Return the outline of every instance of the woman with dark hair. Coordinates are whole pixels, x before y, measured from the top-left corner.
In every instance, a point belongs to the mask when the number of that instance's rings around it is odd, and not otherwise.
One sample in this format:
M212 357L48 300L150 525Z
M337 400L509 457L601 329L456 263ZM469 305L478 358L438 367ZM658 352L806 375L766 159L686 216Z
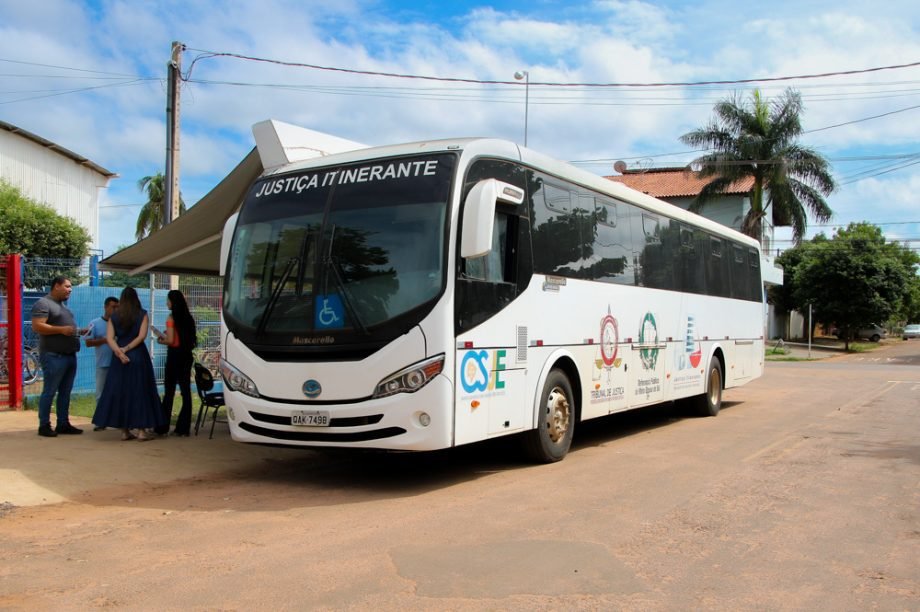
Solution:
M142 308L136 291L129 286L122 291L117 309L107 323L107 342L113 353L113 357L103 390L92 422L99 427L121 428L123 440L151 440L145 430L160 427L163 422L163 413L154 374L152 360L145 344L149 325L147 312Z
M167 306L171 312L166 321L166 333L159 335L158 342L167 346L167 356L165 364L163 410L167 429L171 418L173 401L177 383L180 389L182 400L173 435L180 436L190 436L192 403L191 396L191 372L193 364L193 350L197 344L196 335L196 324L190 312L184 295L178 290L170 290L167 295Z

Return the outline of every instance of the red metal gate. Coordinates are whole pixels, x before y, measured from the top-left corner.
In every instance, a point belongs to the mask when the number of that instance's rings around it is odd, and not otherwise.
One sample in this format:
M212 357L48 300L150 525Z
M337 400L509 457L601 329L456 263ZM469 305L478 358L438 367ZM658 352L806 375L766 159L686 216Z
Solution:
M21 261L20 255L2 255L0 259L0 410L22 409L23 405L23 340L22 333L23 327Z

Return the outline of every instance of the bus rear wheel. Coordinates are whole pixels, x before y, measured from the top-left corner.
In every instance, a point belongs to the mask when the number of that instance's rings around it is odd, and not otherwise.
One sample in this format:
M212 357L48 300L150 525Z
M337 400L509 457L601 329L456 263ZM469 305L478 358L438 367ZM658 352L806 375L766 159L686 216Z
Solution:
M554 369L549 373L540 396L539 410L536 429L525 433L523 440L525 453L535 462L550 463L563 459L569 451L573 435L574 425L574 397L569 379L562 370Z
M706 377L706 390L704 394L693 398L695 412L701 416L717 416L720 410L722 401L723 375L722 364L718 357L714 356L711 360Z

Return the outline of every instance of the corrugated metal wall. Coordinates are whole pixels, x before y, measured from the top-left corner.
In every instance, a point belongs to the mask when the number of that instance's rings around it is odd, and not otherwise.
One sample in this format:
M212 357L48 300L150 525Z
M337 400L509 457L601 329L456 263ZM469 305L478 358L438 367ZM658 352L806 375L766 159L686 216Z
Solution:
M100 189L107 187L108 179L94 170L79 164L69 158L28 139L0 129L0 177L18 188L25 196L49 205L61 214L72 218L86 229L92 237L94 249L99 247L98 226Z

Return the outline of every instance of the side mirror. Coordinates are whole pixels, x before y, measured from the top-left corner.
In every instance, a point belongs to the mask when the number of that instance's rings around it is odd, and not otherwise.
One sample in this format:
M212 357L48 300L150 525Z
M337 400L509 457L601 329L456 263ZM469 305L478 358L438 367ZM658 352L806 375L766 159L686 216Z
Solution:
M220 255L219 272L220 276L225 276L226 274L230 251L233 238L239 215L239 213L234 213L225 222L222 234L221 242Z
M465 201L462 228L461 249L460 256L466 258L474 258L484 256L491 250L494 224L496 202L503 202L520 206L524 199L524 191L510 184L494 179L486 179L477 183L468 194Z

